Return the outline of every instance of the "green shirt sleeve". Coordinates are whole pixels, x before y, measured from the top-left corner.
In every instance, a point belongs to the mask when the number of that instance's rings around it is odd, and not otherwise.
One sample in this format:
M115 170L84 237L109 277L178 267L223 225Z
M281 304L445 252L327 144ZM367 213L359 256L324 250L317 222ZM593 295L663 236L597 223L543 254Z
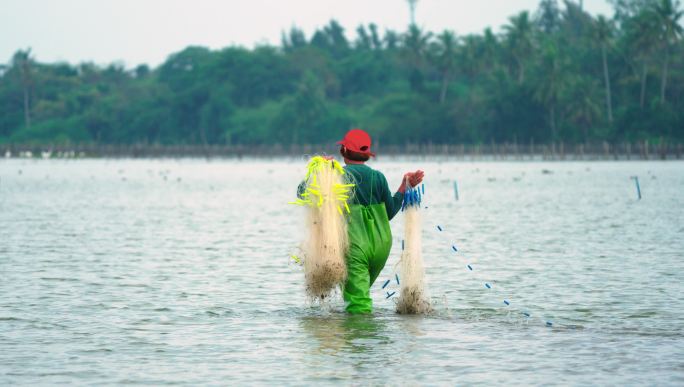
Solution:
M378 172L379 177L381 197L381 201L385 203L388 219L390 220L398 213L401 208L402 203L404 195L399 192L392 194L385 177L382 173Z

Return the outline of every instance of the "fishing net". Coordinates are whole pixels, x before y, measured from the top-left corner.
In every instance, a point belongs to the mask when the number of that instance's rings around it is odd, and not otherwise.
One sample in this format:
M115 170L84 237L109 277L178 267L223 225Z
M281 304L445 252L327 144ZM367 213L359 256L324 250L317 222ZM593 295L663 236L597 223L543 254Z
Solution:
M403 314L428 314L432 309L426 289L424 265L421 250L422 230L420 205L421 201L421 193L417 187L410 187L406 190L402 209L404 214L405 226L404 246L399 264L402 279L400 295L397 305L397 312Z
M308 238L302 246L303 262L307 295L315 301L322 301L331 295L338 286L344 284L347 275L345 258L348 248L347 222L345 215L350 211L347 203L354 185L346 183L345 171L337 161L327 159L320 156L315 156L310 161L307 168L307 173L303 184L300 188L299 199L292 203L307 207L306 225Z

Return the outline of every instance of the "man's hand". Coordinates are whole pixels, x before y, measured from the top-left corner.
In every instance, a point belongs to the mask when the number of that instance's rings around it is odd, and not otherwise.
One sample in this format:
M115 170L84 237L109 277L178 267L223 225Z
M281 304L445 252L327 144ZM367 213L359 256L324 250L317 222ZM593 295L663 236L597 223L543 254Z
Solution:
M404 180L406 181L407 180L411 187L415 187L423 181L424 175L424 171L420 170L416 170L415 172L409 172L404 175Z
M409 172L404 175L402 182L397 192L404 193L405 191L407 182L411 187L415 187L423 181L424 175L424 171L420 170L416 170L415 172Z

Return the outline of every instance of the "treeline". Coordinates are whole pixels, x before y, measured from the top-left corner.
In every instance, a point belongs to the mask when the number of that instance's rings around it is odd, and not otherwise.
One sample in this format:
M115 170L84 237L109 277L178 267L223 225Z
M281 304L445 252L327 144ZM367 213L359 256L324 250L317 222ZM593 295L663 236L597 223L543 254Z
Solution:
M116 63L103 68L92 64L37 63L29 50L19 50L7 65L0 67L0 143L31 144L194 144L252 145L322 143L337 140L349 127L366 127L382 144L431 143L585 143L638 141L643 140L681 142L684 138L684 44L682 38L682 8L678 0L614 0L615 14L612 19L590 16L574 1L543 0L534 13L523 12L511 17L499 35L487 28L483 34L459 36L452 32L431 33L411 24L406 32L381 31L373 24L358 27L352 40L335 20L309 37L296 27L283 34L281 47L262 46L251 49L231 47L216 51L192 46L172 55L157 69L142 65L130 70Z

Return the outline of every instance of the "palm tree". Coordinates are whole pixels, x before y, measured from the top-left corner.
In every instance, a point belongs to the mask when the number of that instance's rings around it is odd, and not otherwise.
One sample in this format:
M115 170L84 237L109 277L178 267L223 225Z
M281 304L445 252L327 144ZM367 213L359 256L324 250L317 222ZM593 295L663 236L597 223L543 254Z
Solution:
M602 15L597 18L595 33L597 41L601 47L605 88L606 92L606 105L608 121L611 125L613 121L612 106L612 97L610 79L607 58L607 46L609 45L612 34L612 27L609 21Z
M595 118L599 117L601 113L600 103L594 102L600 100L598 83L594 79L577 75L571 77L570 81L573 86L566 104L564 105L570 121L582 129L583 139L585 142L589 142L589 130L592 126Z
M391 30L386 30L383 40L385 46L388 51L393 51L398 47L400 39L398 34L395 32Z
M307 45L307 40L305 35L303 31L295 27L292 27L289 32L282 32L281 37L281 44L284 50L287 52L303 47Z
M499 42L496 35L494 33L491 28L487 28L484 30L483 43L483 47L484 55L486 59L489 63L491 67L495 67L495 63L497 59L497 55Z
M498 38L489 27L484 30L482 37L478 39L478 48L477 52L479 57L478 60L480 68L486 75L491 76L498 69L499 65L500 50Z
M337 21L333 19L322 30L320 29L315 32L311 40L311 44L321 49L330 53L334 58L338 59L346 55L349 49L349 43L344 33L344 29Z
M557 0L541 0L540 5L539 3L537 14L535 15L536 23L539 29L546 34L550 34L555 32L558 30L560 22L560 11L558 5Z
M418 27L414 25L410 27L404 38L404 46L408 51L411 57L411 60L415 63L422 62L426 54L429 41L432 36L430 32L425 33Z
M534 93L534 99L543 104L547 109L549 114L548 118L551 131L551 141L555 141L557 137L557 108L562 95L567 88L568 80L568 74L565 70L562 61L561 54L553 41L548 41L542 51L541 61L540 78Z
M371 37L366 30L365 26L362 24L357 27L357 39L355 45L356 49L366 50L370 50L373 45Z
M661 0L654 6L653 11L658 21L660 32L660 39L663 45L664 55L661 77L661 88L660 103L666 103L666 93L670 52L670 46L676 43L678 39L682 36L684 30L680 24L680 20L684 14L684 11L679 9L680 4L679 1L674 2L671 0Z
M478 54L479 48L479 37L471 34L462 38L462 45L458 51L459 53L458 58L459 66L465 75L468 82L472 82L476 75L477 75L481 65Z
M377 24L372 23L370 24L369 25L369 29L371 33L371 40L373 47L374 50L381 50L382 48L382 44L381 40L379 36Z
M646 12L640 12L627 19L624 28L628 46L635 60L636 64L641 69L637 69L640 85L640 108L643 109L645 105L649 63L653 55L653 48L656 43L658 33L657 26L654 22L653 18Z
M457 39L455 34L451 31L446 30L437 37L437 41L434 46L434 55L433 60L442 78L439 103L444 104L449 82L455 63L455 57L457 45Z
M413 88L418 89L422 88L423 78L421 70L423 66L431 36L431 33L424 33L420 28L415 25L411 25L408 31L404 37L404 49L411 67L411 72L410 81Z
M525 62L529 57L533 48L532 37L533 27L528 12L524 11L517 15L510 18L510 24L503 27L507 34L509 47L517 65L518 71L518 83L521 84L525 81Z
M23 90L23 101L25 124L26 128L31 128L30 99L30 89L32 85L31 69L32 61L30 56L31 50L30 48L24 51L20 50L15 53L13 57L13 66L19 69L19 73L21 77L21 82Z

